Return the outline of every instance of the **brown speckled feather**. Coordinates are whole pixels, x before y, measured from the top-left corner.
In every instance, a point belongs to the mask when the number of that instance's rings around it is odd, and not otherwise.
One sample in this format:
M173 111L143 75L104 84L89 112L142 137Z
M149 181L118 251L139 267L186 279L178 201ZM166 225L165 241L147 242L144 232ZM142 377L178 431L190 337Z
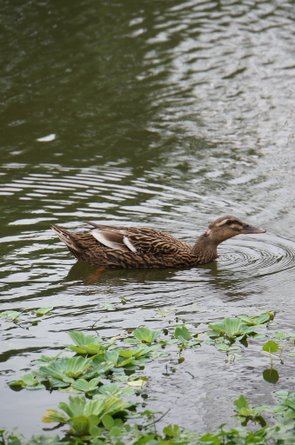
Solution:
M138 254L158 255L165 254L177 254L184 251L191 252L191 246L188 244L177 239L168 233L145 227L123 227L100 225L92 223L91 224L102 232L106 232L120 238L127 237L135 248Z
M257 229L242 222L236 217L227 215L210 224L206 232L199 237L193 246L177 239L170 234L146 227L126 227L105 225L89 223L92 228L89 232L70 232L56 225L52 226L52 228L73 254L78 259L92 265L108 268L157 268L172 267L177 268L194 266L212 261L217 257L217 246L223 241L240 233L264 233L264 229Z
M132 252L125 246L124 250L108 247L98 242L90 232L86 233L77 233L69 232L56 225L53 228L61 239L67 246L77 259L84 261L92 265L97 265L110 268L162 268L164 263L168 267L183 267L188 265L192 262L191 253L192 246L181 241L166 233L147 228L125 228L123 227L115 228L122 233L127 236L136 250L136 253ZM111 227L101 225L97 228L108 231ZM118 231L115 231L116 236Z

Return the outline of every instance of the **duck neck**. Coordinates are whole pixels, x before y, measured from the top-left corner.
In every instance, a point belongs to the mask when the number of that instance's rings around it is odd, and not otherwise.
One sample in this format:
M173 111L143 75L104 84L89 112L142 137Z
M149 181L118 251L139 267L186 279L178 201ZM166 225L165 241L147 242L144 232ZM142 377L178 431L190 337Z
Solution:
M200 264L203 264L208 263L214 260L217 256L217 246L218 244L214 241L210 239L206 232L205 233L201 235L193 246L192 251L193 255L197 256L200 260Z

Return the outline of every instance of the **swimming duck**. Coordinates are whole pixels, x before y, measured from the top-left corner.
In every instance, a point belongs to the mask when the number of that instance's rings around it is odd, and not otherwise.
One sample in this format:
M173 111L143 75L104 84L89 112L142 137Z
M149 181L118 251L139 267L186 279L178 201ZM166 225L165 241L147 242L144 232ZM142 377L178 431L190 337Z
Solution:
M231 215L226 215L217 219L209 225L207 229L197 240L193 245L181 241L167 233L150 228L142 227L127 227L97 224L92 222L87 223L92 227L90 231L81 233L67 231L59 226L53 224L52 228L76 258L91 265L106 268L176 268L191 267L212 262L217 256L217 248L220 243L239 234L255 234L266 233L264 229L254 227Z

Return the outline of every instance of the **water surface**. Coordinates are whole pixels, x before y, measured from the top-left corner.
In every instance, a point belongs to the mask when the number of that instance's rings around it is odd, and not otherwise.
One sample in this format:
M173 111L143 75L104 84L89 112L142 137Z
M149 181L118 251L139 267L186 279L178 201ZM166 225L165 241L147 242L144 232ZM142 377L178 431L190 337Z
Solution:
M32 368L32 364L42 353L51 354L68 342L67 331L72 329L91 330L93 326L108 336L142 324L159 328L175 324L177 319L196 326L227 316L275 311L277 330L294 326L295 209L294 172L295 168L294 89L294 4L290 1L205 2L193 1L148 2L84 0L75 5L61 5L57 2L11 2L4 0L0 7L2 17L1 54L1 148L0 157L1 241L0 292L1 310L54 306L54 312L37 326L26 329L1 321L1 427L14 428L28 435L42 430L40 419L45 409L54 407L65 395L30 392L13 393L6 383ZM231 213L268 230L265 235L234 238L221 246L219 259L213 264L189 270L108 271L91 283L88 270L78 265L50 230L50 225L56 222L70 229L81 229L86 220L153 227L169 231L181 239L193 242L213 218L225 213ZM252 402L271 402L273 390L289 387L292 370L281 365L279 382L275 387L261 378L266 362L259 353L251 354L229 367L223 355L206 348L189 352L184 366L167 378L163 362L153 365L150 376L151 407L170 412L164 420L202 431L211 430L228 420L233 400L242 393L250 395ZM56 135L51 143L37 140L50 134ZM112 304L115 309L110 311L105 304Z

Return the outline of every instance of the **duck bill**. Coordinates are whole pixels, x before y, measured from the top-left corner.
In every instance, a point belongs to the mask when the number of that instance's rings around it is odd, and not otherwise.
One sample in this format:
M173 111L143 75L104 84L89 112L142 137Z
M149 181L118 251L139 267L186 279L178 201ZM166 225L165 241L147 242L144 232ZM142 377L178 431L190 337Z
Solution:
M261 228L257 228L253 226L249 225L244 225L243 229L241 233L244 234L258 234L265 233L266 231L266 230Z

